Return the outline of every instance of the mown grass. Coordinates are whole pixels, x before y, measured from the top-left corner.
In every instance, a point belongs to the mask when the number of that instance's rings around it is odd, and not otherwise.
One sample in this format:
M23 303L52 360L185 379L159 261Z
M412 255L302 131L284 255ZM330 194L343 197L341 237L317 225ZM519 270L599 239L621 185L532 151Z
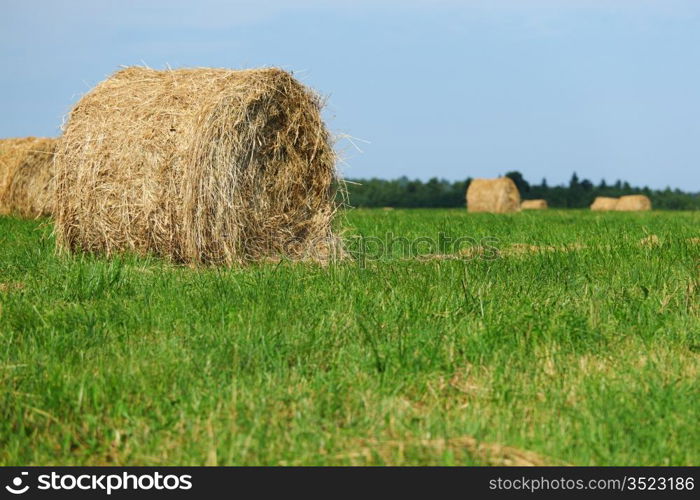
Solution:
M554 211L500 216L467 214L462 210L355 210L340 220L347 239L359 235L381 238L453 237L492 238L503 256L493 259L418 259L394 249L380 256L323 266L271 262L242 269L192 269L149 258L56 257L49 223L0 217L0 465L39 464L247 464L460 464L533 463L591 465L699 464L700 240L700 213L599 214L581 211ZM507 253L514 244L563 247L556 251ZM433 254L437 249L421 243L415 252ZM654 244L639 244L652 233L659 238Z

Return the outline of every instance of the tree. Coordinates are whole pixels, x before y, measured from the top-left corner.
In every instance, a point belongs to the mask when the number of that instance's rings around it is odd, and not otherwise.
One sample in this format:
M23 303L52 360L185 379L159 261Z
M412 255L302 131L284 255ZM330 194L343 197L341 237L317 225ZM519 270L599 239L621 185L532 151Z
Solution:
M575 189L579 187L579 179L576 173L577 172L574 172L570 180L569 184L569 188L571 189Z
M512 179L521 194L521 195L530 191L530 186L528 182L524 178L522 174L518 171L511 171L507 173L506 172L505 177Z

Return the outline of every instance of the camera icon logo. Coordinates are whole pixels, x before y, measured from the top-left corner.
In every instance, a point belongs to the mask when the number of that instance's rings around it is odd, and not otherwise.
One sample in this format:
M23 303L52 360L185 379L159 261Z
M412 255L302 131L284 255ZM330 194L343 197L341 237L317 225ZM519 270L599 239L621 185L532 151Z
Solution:
M25 493L29 489L29 485L22 486L23 480L23 476L27 476L29 472L21 472L21 475L16 477L12 480L12 486L9 485L5 486L6 490L11 493L17 495Z

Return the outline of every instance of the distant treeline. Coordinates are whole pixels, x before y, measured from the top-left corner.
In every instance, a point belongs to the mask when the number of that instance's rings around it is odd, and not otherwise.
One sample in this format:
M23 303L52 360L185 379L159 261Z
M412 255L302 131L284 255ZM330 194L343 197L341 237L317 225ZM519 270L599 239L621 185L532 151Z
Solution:
M597 185L586 179L581 179L574 173L567 185L549 186L544 178L539 184L531 184L525 180L520 172L514 171L506 174L518 187L523 199L546 199L550 207L569 208L587 208L596 196L618 197L629 194L645 194L651 198L654 208L677 210L687 210L700 209L700 193L689 193L676 189L653 190L647 187L633 187L627 182L618 181L609 185L603 180ZM465 194L471 178L461 181L450 182L443 179L433 178L425 182L404 177L395 180L373 179L348 179L347 188L350 205L356 207L403 207L407 208L430 207L460 207L465 205Z

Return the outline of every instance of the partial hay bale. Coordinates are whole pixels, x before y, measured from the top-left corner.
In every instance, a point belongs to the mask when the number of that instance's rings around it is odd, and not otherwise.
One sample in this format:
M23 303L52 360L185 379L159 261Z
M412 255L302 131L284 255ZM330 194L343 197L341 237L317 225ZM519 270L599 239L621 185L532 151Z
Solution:
M33 138L12 138L0 139L0 212L6 213L7 209L2 202L3 195L9 182L11 174L24 156L24 150L22 146L31 142Z
M597 211L608 211L615 210L618 200L617 198L598 196L593 202L590 207L590 210Z
M501 213L518 212L520 209L520 194L514 182L508 176L494 179L475 179L471 181L466 194L467 208L469 212L480 212Z
M651 201L646 195L628 195L621 197L615 207L615 210L620 211L646 211L651 210L652 206Z
M207 68L159 71L132 66L114 74L81 99L70 114L56 157L56 232L59 249L111 254L126 251L156 254L182 263L229 264L280 257L324 260L315 249L337 247L330 225L336 210L334 183L337 179L332 141L321 117L322 100L285 71L275 68L239 71Z
M546 200L542 199L535 199L531 200L523 200L521 204L521 210L543 210L548 208L548 204Z
M5 213L12 213L27 217L49 216L53 213L54 193L54 156L57 140L53 138L39 138L30 137L19 139L9 139L0 141L0 163L4 164L0 169L4 174L4 188L0 193L0 205Z
M18 138L0 139L0 213L14 213L27 217L32 217L51 214L53 203L53 156L57 139L47 138L26 137Z

